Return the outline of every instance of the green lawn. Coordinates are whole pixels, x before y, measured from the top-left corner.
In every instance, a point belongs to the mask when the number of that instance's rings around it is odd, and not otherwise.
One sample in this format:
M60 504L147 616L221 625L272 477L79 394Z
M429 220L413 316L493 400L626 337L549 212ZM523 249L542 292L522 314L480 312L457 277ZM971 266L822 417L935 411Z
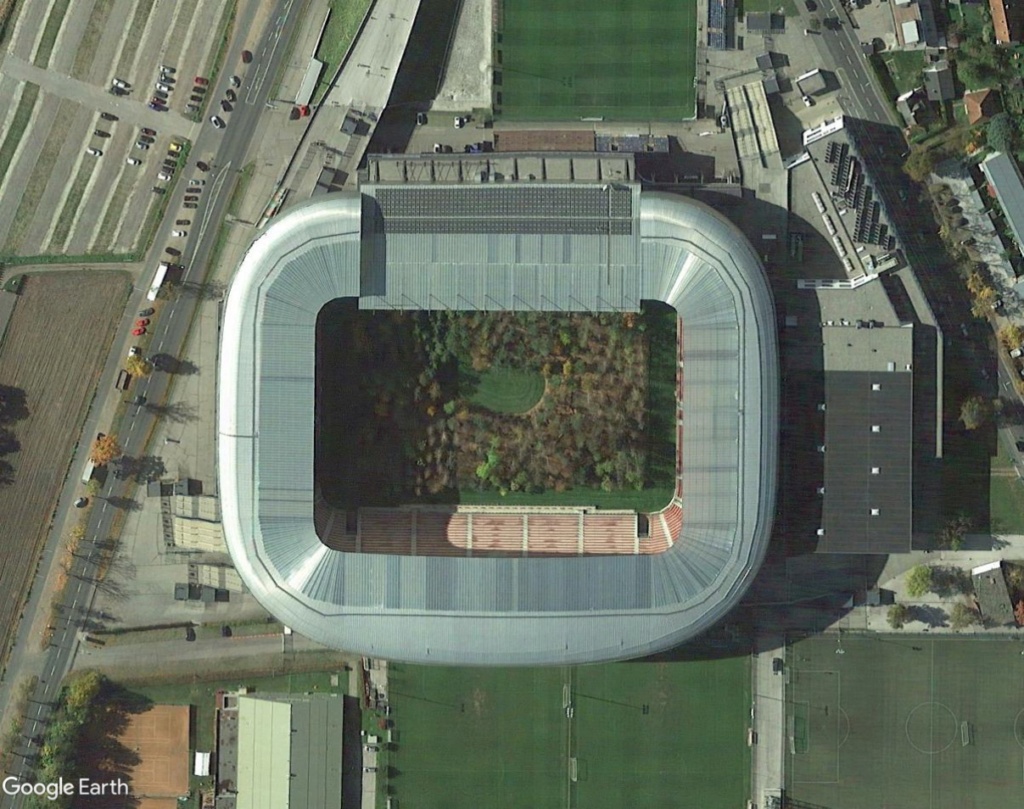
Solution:
M495 114L510 120L566 120L593 117L615 120L677 120L695 117L696 4L690 0L640 0L634 3L596 4L580 0L518 0L502 4L495 42L496 79Z
M794 17L799 13L794 0L738 0L737 6L741 8L744 15L754 12L758 12L783 13L785 16Z
M890 75L898 95L922 85L921 71L924 65L924 51L892 51L884 53L880 57Z
M990 487L990 529L994 533L1024 534L1024 483L1014 471L1007 451L1000 441L998 457L992 459Z
M391 665L389 686L398 743L387 759L393 779L386 785L400 804L433 809L551 809L571 806L592 809L669 806L743 807L748 796L749 754L745 737L750 703L748 659L744 657L705 662L618 664L574 668L478 669ZM566 696L572 705L572 717L567 716Z
M474 373L464 373L460 367L460 390L470 390L468 397L473 404L498 413L519 414L529 411L540 401L544 393L545 383L542 375L534 371L497 366L493 366L478 375Z
M319 103L342 60L365 14L369 4L368 0L328 0L331 11L324 34L315 57L324 63L324 68L314 92L313 101Z

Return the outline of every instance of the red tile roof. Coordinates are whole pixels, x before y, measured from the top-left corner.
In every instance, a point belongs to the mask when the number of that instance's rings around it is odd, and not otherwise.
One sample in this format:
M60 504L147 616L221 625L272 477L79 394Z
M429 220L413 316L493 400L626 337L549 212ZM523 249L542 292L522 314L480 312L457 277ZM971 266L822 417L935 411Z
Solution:
M963 99L969 123L973 125L993 116L1001 110L998 95L989 88L965 94Z
M989 0L990 9L994 27L996 42L1000 44L1015 43L1021 41L1022 28L1024 28L1024 11L1019 0Z

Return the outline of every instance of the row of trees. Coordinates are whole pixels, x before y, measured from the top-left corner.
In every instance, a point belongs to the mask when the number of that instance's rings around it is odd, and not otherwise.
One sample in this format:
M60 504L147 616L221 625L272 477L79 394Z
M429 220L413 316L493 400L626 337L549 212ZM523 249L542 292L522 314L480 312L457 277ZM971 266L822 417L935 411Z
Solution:
M951 628L957 631L981 624L981 617L974 605L965 601L958 601L951 608L948 615ZM901 603L891 605L887 613L887 622L892 629L902 629L904 625L915 619L915 608Z
M76 781L84 758L82 740L86 727L93 714L93 708L103 684L103 677L95 672L85 672L70 679L63 688L44 734L36 768L36 781L43 783L55 782L62 778ZM73 796L60 796L55 801L46 796L33 796L28 799L27 804L31 809L43 809L47 807L70 807Z

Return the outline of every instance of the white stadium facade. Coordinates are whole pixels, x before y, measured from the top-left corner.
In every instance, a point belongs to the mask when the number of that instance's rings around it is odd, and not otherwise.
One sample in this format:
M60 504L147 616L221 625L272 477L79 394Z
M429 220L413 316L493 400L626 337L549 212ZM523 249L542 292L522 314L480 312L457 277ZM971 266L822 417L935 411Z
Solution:
M779 414L779 367L776 323L771 293L757 253L737 228L712 208L685 197L642 190L637 182L366 183L356 192L320 196L275 219L247 250L224 304L219 374L218 457L224 534L236 568L255 597L284 624L319 643L361 654L411 662L480 665L570 664L637 657L668 649L710 628L737 604L759 569L769 543L776 503ZM587 552L581 527L579 553L546 554L528 538L528 516L513 516L523 533L522 553L488 553L472 540L443 556L416 544L415 512L411 539L400 552L382 552L326 536L346 521L319 498L314 476L317 315L326 303L350 296L364 309L416 309L637 312L643 300L663 300L679 313L677 488L668 514L651 515L651 536L661 530L665 540L651 549L631 514L632 538L616 552ZM602 517L599 510L580 508L579 524ZM484 526L487 509L476 507L477 525Z

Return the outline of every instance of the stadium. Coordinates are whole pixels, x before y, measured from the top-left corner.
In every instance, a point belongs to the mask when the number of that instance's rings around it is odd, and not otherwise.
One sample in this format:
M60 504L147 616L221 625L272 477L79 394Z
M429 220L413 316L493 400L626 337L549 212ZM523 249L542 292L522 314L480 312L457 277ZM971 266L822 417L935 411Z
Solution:
M420 663L491 665L571 664L638 657L670 648L708 629L738 603L762 563L771 533L777 488L779 367L775 317L770 289L757 255L738 229L710 207L685 197L642 190L638 182L364 183L359 191L316 198L275 219L247 250L224 304L219 370L218 459L224 534L236 568L255 597L284 624L319 643L370 656ZM636 312L645 300L664 301L678 312L676 487L670 503L657 514L579 508L407 507L362 510L354 521L322 499L315 481L317 316L327 302L356 298L360 309L393 310Z

